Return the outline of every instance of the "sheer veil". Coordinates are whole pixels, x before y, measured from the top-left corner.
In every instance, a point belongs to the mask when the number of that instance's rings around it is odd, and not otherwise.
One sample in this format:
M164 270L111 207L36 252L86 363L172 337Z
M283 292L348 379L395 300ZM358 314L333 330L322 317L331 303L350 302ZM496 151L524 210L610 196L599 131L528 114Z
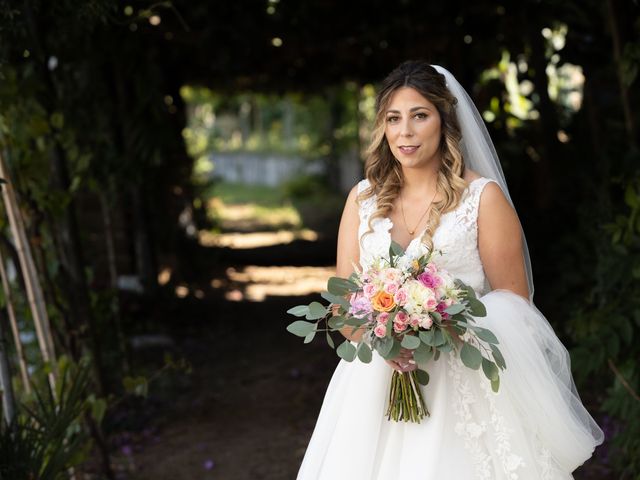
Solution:
M501 347L514 364L530 357L529 365L518 369L524 376L515 375L510 387L511 401L520 405L532 418L547 419L535 426L539 435L551 449L555 457L568 471L572 471L590 456L594 447L603 442L604 436L602 431L582 404L573 380L569 353L556 335L551 325L533 303L534 288L531 263L526 240L522 231L523 251L529 291L529 305L532 315L524 315L524 323L515 322L517 311L527 311L527 309L514 310L509 322L500 322L493 325L496 331L511 329L508 342L501 342ZM484 123L472 100L451 73L441 66L433 65L436 70L445 76L447 87L457 99L456 111L462 132L462 149L466 166L483 176L497 181L509 202L513 205L498 156ZM503 290L494 290L482 299L497 309L509 304L515 295ZM572 441L567 443L559 433L560 429L571 433ZM542 374L535 389L530 383L536 374ZM523 330L527 332L525 340L519 345L516 339L523 334ZM525 304L526 299L516 296Z
M513 205L500 162L492 141L481 116L480 115L472 100L461 85L449 71L439 65L432 65L437 71L445 76L447 87L457 99L456 111L462 133L462 149L465 165L482 176L495 180L500 186L509 202ZM522 230L523 252L528 285L530 302L533 301L534 287L530 257L524 233Z

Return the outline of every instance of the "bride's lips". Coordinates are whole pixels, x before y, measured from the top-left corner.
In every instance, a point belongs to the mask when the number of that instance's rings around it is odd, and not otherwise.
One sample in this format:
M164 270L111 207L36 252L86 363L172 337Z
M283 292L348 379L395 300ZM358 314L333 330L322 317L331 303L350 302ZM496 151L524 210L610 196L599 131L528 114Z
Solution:
M398 146L399 149L403 154L408 155L412 154L420 147L418 146Z

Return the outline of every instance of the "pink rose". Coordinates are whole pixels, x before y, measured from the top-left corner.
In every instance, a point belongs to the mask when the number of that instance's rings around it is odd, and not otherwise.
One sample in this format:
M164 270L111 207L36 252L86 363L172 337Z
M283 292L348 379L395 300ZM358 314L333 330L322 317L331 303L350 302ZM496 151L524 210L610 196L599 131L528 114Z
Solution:
M403 305L406 303L407 299L407 294L405 290L404 289L400 289L395 293L394 297L395 301L398 305Z
M410 316L409 325L413 328L415 328L419 326L421 320L419 316L415 314L413 314Z
M390 314L387 312L382 312L378 314L377 318L377 322L386 325L387 322Z
M409 317L405 311L399 311L394 318L393 323L395 332L399 333L405 330L409 321Z
M398 333L399 333L403 332L406 328L407 325L403 323L397 322L394 321L393 327L395 332Z
M438 303L436 299L432 297L432 298L427 299L427 301L423 304L423 308L424 308L429 311L434 311L436 308Z
M395 283L388 283L390 284L386 284L384 288L387 293L394 295L398 290L398 285Z
M433 289L437 287L439 283L439 279L436 275L426 272L424 272L419 275L418 275L417 279L425 286L428 288Z
M373 284L369 283L368 283L363 286L363 292L366 297L370 298L374 296L377 291L377 289Z
M381 338L385 336L386 334L386 325L381 323L379 323L374 329L374 334L379 338Z
M427 315L427 316L421 318L420 324L420 328L421 327L425 329L430 329L433 323L433 321L430 316Z
M401 270L394 268L386 268L381 273L381 280L386 284L396 283L400 281L401 275Z

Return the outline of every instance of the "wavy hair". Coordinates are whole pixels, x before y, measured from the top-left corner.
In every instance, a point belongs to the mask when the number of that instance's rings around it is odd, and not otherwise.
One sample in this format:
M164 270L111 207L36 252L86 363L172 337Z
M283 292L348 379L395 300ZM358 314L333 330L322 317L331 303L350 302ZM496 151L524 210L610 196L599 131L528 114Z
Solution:
M365 175L371 186L359 194L358 202L375 195L377 202L377 209L369 219L367 234L373 232L372 221L376 218L384 218L389 215L404 183L404 179L401 167L391 151L385 135L386 111L394 92L403 87L413 88L432 103L437 108L441 121L440 155L441 163L437 180L437 190L443 194L443 198L433 203L430 209L426 229L421 240L429 249L433 249L433 236L440 222L441 215L457 207L467 184L463 177L465 166L460 144L461 133L455 110L457 100L447 88L444 76L425 61L406 61L393 70L383 81L376 98L376 116L370 144L366 152Z

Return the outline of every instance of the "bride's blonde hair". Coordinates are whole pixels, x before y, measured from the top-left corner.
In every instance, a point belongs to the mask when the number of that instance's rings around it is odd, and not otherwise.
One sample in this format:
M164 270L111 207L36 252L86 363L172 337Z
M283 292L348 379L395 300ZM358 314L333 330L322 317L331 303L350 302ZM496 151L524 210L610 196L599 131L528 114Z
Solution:
M434 202L430 209L426 230L421 240L431 250L433 246L432 236L440 222L441 215L456 208L467 185L463 177L465 166L460 146L461 134L460 128L455 112L456 99L447 88L444 75L440 74L429 63L422 61L406 61L393 70L384 80L376 98L376 116L370 145L366 151L365 176L371 185L357 196L359 202L376 194L377 208L369 219L367 234L372 232L372 219L387 217L392 209L394 200L398 197L404 182L401 166L392 154L385 135L386 111L394 92L403 87L413 88L432 103L437 108L441 121L440 155L441 163L437 180L437 190L442 193L442 199Z

